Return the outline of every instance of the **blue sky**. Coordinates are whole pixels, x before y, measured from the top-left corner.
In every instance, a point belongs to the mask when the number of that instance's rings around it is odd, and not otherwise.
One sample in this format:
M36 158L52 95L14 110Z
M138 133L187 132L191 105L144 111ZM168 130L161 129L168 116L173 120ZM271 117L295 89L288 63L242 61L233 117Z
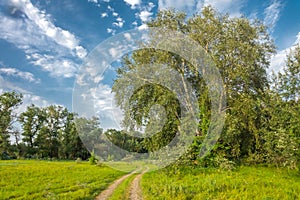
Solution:
M60 104L72 109L72 93L75 78L82 63L87 55L101 42L115 34L132 29L145 28L145 22L155 15L159 9L171 7L187 12L191 15L199 11L205 5L209 4L221 12L227 12L232 16L244 15L252 19L259 18L270 27L269 31L277 46L278 53L272 58L271 69L278 71L282 66L286 53L296 44L300 42L300 18L298 13L300 9L300 0L273 0L269 1L257 0L151 0L147 1L137 0L1 0L0 5L0 91L15 90L24 93L24 103L20 109L23 110L30 102L40 106L52 104Z

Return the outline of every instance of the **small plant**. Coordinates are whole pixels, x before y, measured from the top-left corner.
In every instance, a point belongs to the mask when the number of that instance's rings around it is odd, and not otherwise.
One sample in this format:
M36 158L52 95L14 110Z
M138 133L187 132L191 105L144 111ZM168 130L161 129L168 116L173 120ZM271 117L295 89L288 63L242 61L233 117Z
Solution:
M96 158L94 151L93 152L92 150L91 155L89 159L89 163L92 165L96 165L98 160Z
M80 158L78 158L74 161L78 164L82 162L82 159Z
M110 161L114 161L114 155L108 155L107 160L107 161L112 162Z

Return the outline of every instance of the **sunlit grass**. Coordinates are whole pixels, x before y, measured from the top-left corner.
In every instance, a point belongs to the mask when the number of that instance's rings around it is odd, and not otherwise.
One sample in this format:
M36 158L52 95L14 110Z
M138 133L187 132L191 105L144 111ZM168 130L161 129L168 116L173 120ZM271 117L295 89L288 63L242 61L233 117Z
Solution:
M70 162L36 161L0 161L0 193L1 199L79 199L92 199L116 179L126 173L118 171L108 167L91 165L85 162L80 163Z
M136 176L136 174L133 174L130 176L121 183L116 189L113 194L110 198L110 200L126 200L130 198L130 187L133 180Z
M216 199L220 200L235 199L255 199L259 200L284 199L300 199L300 177L297 171L289 171L285 169L258 167L241 167L234 171L224 171L216 169L201 169L183 168L173 173L168 173L166 169L145 174L142 179L142 186L144 199L192 199L197 199L201 200L206 199Z
M131 172L135 170L137 170L137 172L140 172L146 169L148 169L148 171L154 171L158 169L159 169L159 167L151 163L141 160L142 161L138 161L126 162L127 161L102 162L102 164L103 164L114 169L126 172Z

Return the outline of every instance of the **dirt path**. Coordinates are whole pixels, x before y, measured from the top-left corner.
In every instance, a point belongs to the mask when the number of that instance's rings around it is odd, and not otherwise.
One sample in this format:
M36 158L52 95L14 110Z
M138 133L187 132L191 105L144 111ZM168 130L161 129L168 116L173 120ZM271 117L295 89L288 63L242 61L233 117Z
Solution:
M95 199L96 200L105 200L109 199L109 198L113 193L114 191L118 186L120 184L127 178L134 173L138 172L136 171L138 170L134 171L126 175L125 175L118 179L106 189L99 194Z
M141 200L143 199L142 195L142 191L140 186L140 182L143 175L145 173L149 170L147 169L135 177L131 184L130 191L130 200Z

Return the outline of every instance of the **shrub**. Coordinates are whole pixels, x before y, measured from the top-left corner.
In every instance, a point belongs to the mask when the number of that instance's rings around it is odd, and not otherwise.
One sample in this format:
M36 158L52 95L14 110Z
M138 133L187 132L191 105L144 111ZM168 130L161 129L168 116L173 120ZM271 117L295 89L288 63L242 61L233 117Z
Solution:
M82 161L82 159L81 158L77 158L75 162L77 163L81 163Z
M93 152L92 150L91 155L89 159L89 163L92 165L96 165L98 160L96 158L94 151Z

